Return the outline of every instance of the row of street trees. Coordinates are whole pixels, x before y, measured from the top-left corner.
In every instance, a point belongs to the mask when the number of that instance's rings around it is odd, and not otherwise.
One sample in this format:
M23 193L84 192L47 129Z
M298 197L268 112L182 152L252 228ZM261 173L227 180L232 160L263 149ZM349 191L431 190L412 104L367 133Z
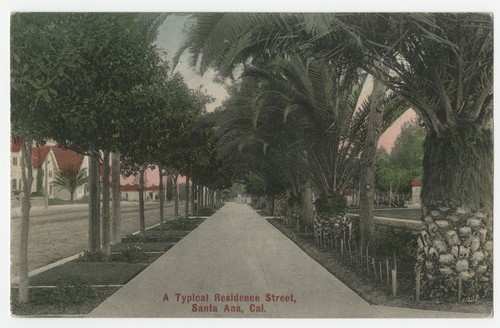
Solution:
M218 143L208 138L196 138L195 122L212 99L199 90L190 90L180 75L172 75L168 65L152 43L159 23L164 15L110 14L76 13L72 14L21 13L11 16L11 118L12 136L23 140L21 161L23 185L20 261L19 302L28 302L28 246L30 199L32 182L31 149L34 144L42 144L50 138L61 146L89 156L89 250L93 252L102 251L109 254L111 244L120 240L120 196L119 192L120 174L137 174L143 191L145 169L157 165L161 176L168 174L173 177L175 192L179 175L196 175L210 163L211 154L199 154L206 148L214 150ZM140 193L140 231L145 230L143 193ZM113 188L112 215L111 219L110 196L111 183ZM178 196L174 195L178 216ZM205 127L203 133L209 133L212 127ZM161 206L161 222L163 218L163 200ZM205 163L195 167L190 163Z
M227 149L223 154L254 186L272 196L285 191L295 196L301 185L311 185L322 198L341 193L353 176L351 171L359 168L361 248L375 243L373 216L376 150L380 134L402 110L411 106L417 113L425 128L422 197L425 215L440 213L437 217L444 222L453 219L453 212L481 217L481 224L491 239L493 158L492 137L493 29L491 16L486 14L309 14L251 13L243 14L195 14L196 22L185 45L179 52L178 58L186 48L192 52L192 63L199 65L201 71L214 66L223 77L238 81L218 120ZM449 271L442 268L438 258L428 256L429 242L424 241L427 267L424 284L431 284L436 274ZM367 72L373 79L373 89L363 105L357 106L360 88ZM452 236L460 227L442 223L442 229L455 228L442 233ZM434 229L435 224L429 218L425 229ZM449 249L457 242L450 240Z

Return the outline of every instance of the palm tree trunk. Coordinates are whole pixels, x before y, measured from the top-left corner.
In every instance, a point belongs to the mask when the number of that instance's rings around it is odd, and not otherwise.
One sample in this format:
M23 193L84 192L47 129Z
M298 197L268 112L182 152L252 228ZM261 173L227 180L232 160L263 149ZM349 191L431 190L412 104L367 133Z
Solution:
M454 129L444 132L439 136L434 133L428 133L424 145L423 178L421 196L423 205L427 207L442 204L446 206L464 206L475 209L491 208L493 200L493 141L492 132L488 129L482 129L466 123L465 126L458 126ZM442 167L446 162L446 169L436 169Z
M140 231L141 233L145 233L145 227L146 229L145 222L144 199L144 183L145 185L144 177L146 168L144 164L143 166L140 170L139 175L139 202L140 222Z
M110 167L109 162L110 158L110 154L109 150L104 152L103 167L103 171L102 204L102 222L103 244L103 252L108 255L111 254L111 230L110 195L110 187L109 183L110 171Z
M22 213L19 252L19 286L18 299L21 304L26 304L29 300L28 289L29 281L28 274L29 270L28 263L28 250L29 228L31 201L30 199L31 193L33 176L31 163L32 141L31 139L26 139L22 144L22 150L21 165L23 186L22 205L21 209Z
M112 234L112 240L113 244L120 242L121 238L121 219L120 186L120 153L114 152L111 154L112 160L112 217L111 228Z
M160 223L163 224L164 220L164 196L163 179L162 166L160 165L158 165L159 177L159 195L160 215Z
M439 135L429 132L424 143L423 179L421 195L424 213L422 234L426 237L419 240L418 255L418 267L421 271L422 286L426 286L426 290L443 290L443 285L447 285L448 293L444 293L442 298L456 299L456 293L450 294L456 287L456 283L460 278L467 281L467 286L479 286L480 292L474 289L463 290L462 296L475 298L479 295L486 298L492 294L493 286L493 134L490 130L474 127L471 122L463 126L458 125L455 129L443 132ZM429 256L427 250L435 245L440 245L439 256ZM451 260L444 264L439 260L447 257Z
M99 204L100 200L99 193L99 182L98 163L99 161L97 157L99 155L94 153L89 158L89 173L88 177L89 191L89 250L92 252L100 252L100 241L101 237L100 232L100 211Z
M383 117L385 109L384 99L387 89L380 81L373 79L373 89L370 100L370 106L364 150L361 155L361 159L360 198L360 216L359 214L361 236L360 245L363 249L372 244L375 240L374 209L375 173L375 159L378 141L381 131Z

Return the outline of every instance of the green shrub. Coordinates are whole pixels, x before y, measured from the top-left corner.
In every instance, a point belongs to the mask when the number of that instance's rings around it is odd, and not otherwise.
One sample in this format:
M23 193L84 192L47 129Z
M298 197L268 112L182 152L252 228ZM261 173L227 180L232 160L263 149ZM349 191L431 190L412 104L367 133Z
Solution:
M146 253L138 246L136 245L135 245L127 247L123 252L112 254L110 258L112 262L113 261L116 262L120 262L137 263L146 260L148 257Z
M314 203L316 207L316 211L318 215L324 214L329 216L344 215L347 209L347 204L343 196L338 193L333 194L325 194L318 197Z
M60 304L64 305L73 304L83 304L89 301L94 300L97 296L96 292L89 281L84 277L77 274L69 274L58 277L52 300L54 304Z
M99 251L98 252L84 251L84 254L79 257L77 261L86 262L104 262L109 261L109 256L103 252Z
M391 257L395 254L399 258L407 258L412 259L416 258L417 244L417 237L411 231L404 229L406 230L394 231L394 230L389 233L385 233L382 238L377 238L377 247L376 252L378 256L387 257Z
M210 216L214 214L215 212L214 208L207 206L202 208L197 211L197 215L204 216Z
M172 231L179 230L192 230L196 228L197 224L189 219L183 219L179 218L177 219L171 220L158 227L159 230L174 230Z

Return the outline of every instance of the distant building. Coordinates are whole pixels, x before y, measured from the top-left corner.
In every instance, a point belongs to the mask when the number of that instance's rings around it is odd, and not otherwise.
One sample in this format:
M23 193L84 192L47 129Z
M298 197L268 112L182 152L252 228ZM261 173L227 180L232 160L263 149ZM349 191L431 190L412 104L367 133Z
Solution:
M121 199L127 201L139 201L139 184L125 184L120 186ZM158 201L159 197L159 185L152 185L144 188L144 201Z
M67 190L60 190L60 187L53 184L57 173L64 175L73 172L78 172L79 169L88 167L88 161L87 156L55 146L42 146L38 147L32 147L32 154L31 158L33 171L32 191L35 195L44 196L46 187L50 199L55 198L69 200L71 196ZM22 191L21 155L22 157L21 141L12 140L11 145L11 190L14 195ZM85 185L78 188L74 194L75 199L81 199L86 193L86 187ZM45 176L46 172L47 178Z
M414 179L416 180L411 180L411 184L412 192L411 201L409 205L411 205L411 207L421 207L421 199L420 197L422 185L422 181L419 179Z

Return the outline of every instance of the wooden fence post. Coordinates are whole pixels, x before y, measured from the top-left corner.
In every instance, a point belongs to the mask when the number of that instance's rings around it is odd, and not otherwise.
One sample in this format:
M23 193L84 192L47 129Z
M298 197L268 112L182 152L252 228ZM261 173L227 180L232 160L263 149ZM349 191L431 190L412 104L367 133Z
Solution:
M417 268L416 271L416 301L419 302L420 300L420 279L421 273L420 268Z

